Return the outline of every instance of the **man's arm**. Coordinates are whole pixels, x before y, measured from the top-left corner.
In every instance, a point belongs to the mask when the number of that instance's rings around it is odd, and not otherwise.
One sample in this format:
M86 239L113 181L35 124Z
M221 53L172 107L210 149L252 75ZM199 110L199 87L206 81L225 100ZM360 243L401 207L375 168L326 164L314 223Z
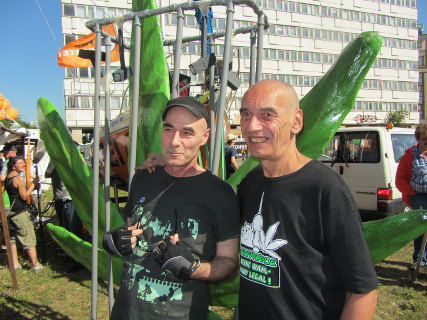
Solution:
M231 163L234 169L237 170L239 167L236 161L236 157L232 156L231 159Z
M411 170L412 164L409 160L409 157L405 154L400 160L396 173L396 186L398 190L409 197L415 194L415 192L412 188L409 182L411 177Z
M209 262L205 262L201 263L198 269L191 275L191 279L195 280L215 282L224 280L233 276L237 270L238 266L238 256L239 238L237 237L221 242L217 243L217 249L216 256L213 260Z
M368 320L372 319L377 303L377 289L365 294L359 294L347 293L346 301L341 315L341 320Z

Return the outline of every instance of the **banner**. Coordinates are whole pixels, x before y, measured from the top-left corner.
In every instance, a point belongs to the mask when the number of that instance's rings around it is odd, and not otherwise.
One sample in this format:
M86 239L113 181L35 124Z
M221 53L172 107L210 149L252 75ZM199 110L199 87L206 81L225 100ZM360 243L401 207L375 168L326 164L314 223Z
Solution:
M88 35L82 37L73 41L64 46L61 50L57 55L58 65L63 67L74 68L85 67L89 67L93 66L95 47L96 38L96 34L93 32ZM119 46L112 42L111 62L115 62L120 60ZM114 36L116 36L116 32L113 24L109 24L111 25L102 26L102 30L109 33ZM86 52L82 50L89 50L94 52ZM105 47L101 47L104 49L103 51L105 52Z

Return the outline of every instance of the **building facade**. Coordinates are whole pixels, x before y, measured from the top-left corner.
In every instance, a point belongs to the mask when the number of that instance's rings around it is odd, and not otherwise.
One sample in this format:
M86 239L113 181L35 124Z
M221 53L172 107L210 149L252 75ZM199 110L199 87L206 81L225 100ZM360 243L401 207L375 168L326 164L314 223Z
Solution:
M426 96L427 98L427 84L426 86L427 78L427 34L423 34L423 29L421 25L418 42L419 54L418 62L419 70L419 101L420 119L426 119L427 111Z
M404 109L408 112L407 123L416 124L420 120L419 103L422 96L417 92L421 79L419 72L417 14L416 0L295 0L291 1L273 0L257 0L257 4L263 8L269 20L270 28L264 34L263 78L283 80L293 85L301 99L318 81L338 58L340 53L350 41L363 31L377 31L383 38L382 48L359 92L352 110L345 119L343 125L353 125L364 124L379 125L387 123L388 113ZM89 141L93 126L94 68L66 69L64 79L65 121L76 141ZM91 32L83 25L90 19L121 15L130 11L132 0L61 0L63 12L62 23L65 44ZM231 124L238 124L241 97L249 86L249 35L237 35L233 40L233 71L238 73L242 83L229 104L228 114ZM202 82L201 76L192 76L188 65L200 58L201 48L198 42L184 44L181 62L181 73L191 76L193 85ZM128 82L111 84L111 98L112 118L128 108ZM235 5L234 28L255 24L257 17L246 8ZM176 32L176 14L163 14L160 20L164 39L174 39ZM184 36L200 34L198 24L193 13L185 11ZM213 30L225 29L226 12L223 7L213 9ZM217 39L214 44L214 51L219 59L224 50L222 39ZM171 70L173 66L172 48L166 46L165 51ZM130 41L131 26L128 22L124 27L125 41ZM159 0L158 6L165 6L181 1L173 0ZM191 86L191 94L200 93L200 86ZM112 65L118 68L118 62Z

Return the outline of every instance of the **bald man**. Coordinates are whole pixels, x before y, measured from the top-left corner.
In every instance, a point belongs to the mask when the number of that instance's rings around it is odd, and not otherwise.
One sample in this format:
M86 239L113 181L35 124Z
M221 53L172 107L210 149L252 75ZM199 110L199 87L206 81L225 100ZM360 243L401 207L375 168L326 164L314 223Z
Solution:
M296 147L296 137L303 127L303 113L299 106L297 94L290 85L276 80L266 80L257 83L248 90L243 97L240 111L242 132L251 154L261 160L261 164L249 173L238 187L238 195L241 207L241 225L239 319L372 319L376 306L378 281L362 230L359 213L348 188L339 176L321 163L305 156Z

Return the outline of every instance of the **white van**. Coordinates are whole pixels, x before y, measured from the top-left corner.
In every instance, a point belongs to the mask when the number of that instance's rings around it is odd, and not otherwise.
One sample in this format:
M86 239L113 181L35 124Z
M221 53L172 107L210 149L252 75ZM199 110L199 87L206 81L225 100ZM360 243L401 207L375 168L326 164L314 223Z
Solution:
M416 144L414 129L404 128L396 128L388 129L381 127L357 127L339 128L319 160L336 172L341 176L348 186L356 202L362 216L385 217L401 213L406 209L401 194L395 186L395 176L399 161L405 150Z

